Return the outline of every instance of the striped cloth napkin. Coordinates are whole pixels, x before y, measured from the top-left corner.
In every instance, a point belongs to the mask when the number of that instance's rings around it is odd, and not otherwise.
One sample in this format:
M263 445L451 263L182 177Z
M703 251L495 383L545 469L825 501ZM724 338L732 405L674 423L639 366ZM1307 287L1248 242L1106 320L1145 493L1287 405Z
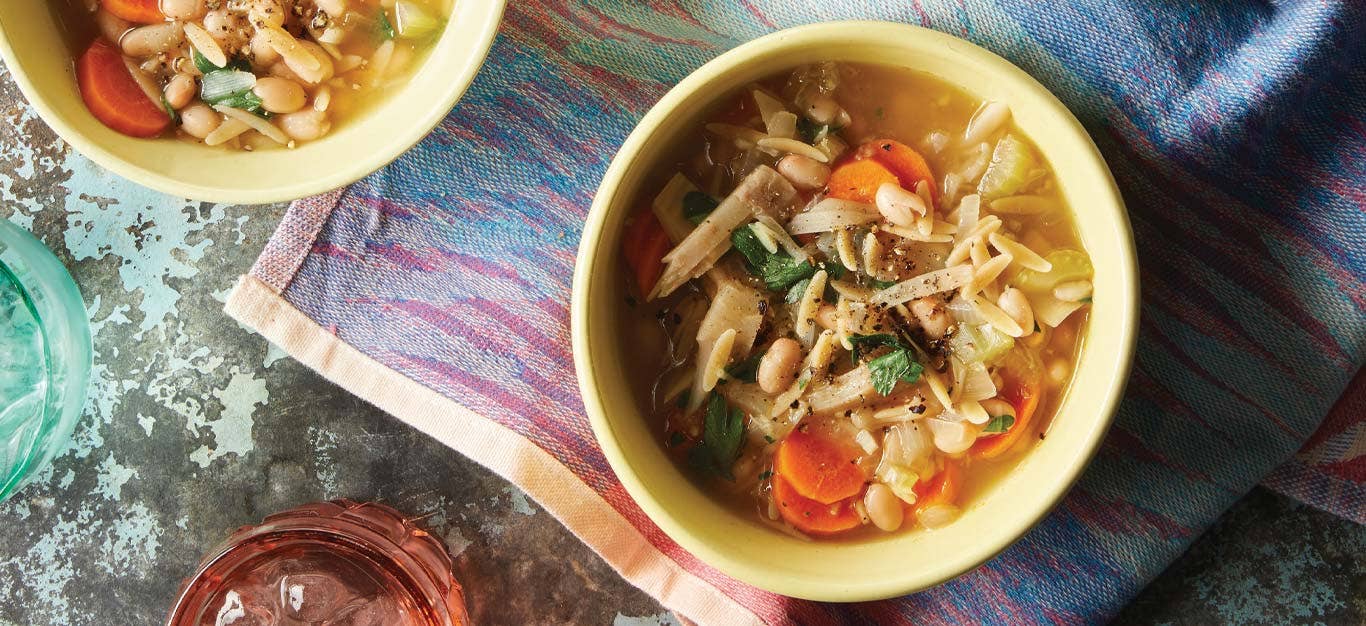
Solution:
M1366 357L1366 92L1366 4L1349 2L1217 3L1202 5L1145 0L1087 2L930 0L908 3L770 0L651 2L549 0L509 3L504 27L478 80L436 131L395 163L347 189L295 203L255 266L232 293L227 311L331 379L520 485L632 582L699 623L1088 622L1109 618L1236 500L1261 480L1312 503L1366 523L1366 381L1357 373ZM1116 424L1080 483L1046 521L986 566L937 588L898 599L854 605L825 605L779 597L727 578L680 549L646 518L626 494L595 444L575 384L567 325L570 281L581 224L606 164L637 119L678 79L722 51L780 27L841 18L877 18L924 25L972 40L1019 64L1053 90L1087 126L1114 171L1129 207L1141 259L1143 318L1136 363Z

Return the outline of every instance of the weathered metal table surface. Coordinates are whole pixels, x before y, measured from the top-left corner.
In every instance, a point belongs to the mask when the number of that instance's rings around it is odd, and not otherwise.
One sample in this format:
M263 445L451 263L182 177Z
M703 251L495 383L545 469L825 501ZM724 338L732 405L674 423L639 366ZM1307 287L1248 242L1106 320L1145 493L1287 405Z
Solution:
M386 501L417 517L448 542L472 599L472 611L480 624L613 624L627 626L677 623L658 604L626 583L517 488L318 377L221 314L222 301L236 278L250 266L285 209L283 205L248 207L203 204L157 194L106 173L65 146L31 111L5 73L0 78L0 215L34 231L69 267L82 289L92 321L96 355L89 404L69 450L33 484L0 508L0 624L151 624L162 620L180 581L209 549L233 529L295 504L337 497ZM1354 525L1258 491L1120 617L1124 622L1357 622L1366 608L1366 532Z

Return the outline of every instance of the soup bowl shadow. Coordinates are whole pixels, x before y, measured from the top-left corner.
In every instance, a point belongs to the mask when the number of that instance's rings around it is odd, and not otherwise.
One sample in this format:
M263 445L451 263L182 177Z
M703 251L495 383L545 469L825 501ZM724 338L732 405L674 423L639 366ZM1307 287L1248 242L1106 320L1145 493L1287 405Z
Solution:
M128 179L161 192L202 201L241 203L264 203L290 200L342 187L384 166L416 143L439 123L470 84L489 50L501 20L505 0L462 0L456 3L445 28L407 82L379 95L378 100L345 119L337 120L328 136L293 148L249 152L215 148L171 139L140 139L119 134L100 123L86 110L76 85L73 62L56 14L47 6L60 0L8 0L0 3L0 54L15 81L40 117L66 142L102 167Z
M572 300L573 350L580 388L594 433L618 478L647 515L673 540L711 566L746 583L783 595L822 601L864 601L902 595L936 585L971 570L1011 545L1050 511L1072 485L1099 446L1123 392L1133 352L1138 313L1138 280L1132 237L1122 199L1099 152L1079 122L1047 89L1011 63L971 43L937 32L907 25L872 22L837 22L799 27L767 35L723 54L683 80L643 117L608 168L588 216L575 270ZM929 74L983 99L1009 103L1018 127L1033 139L1056 173L1061 192L1073 209L1080 238L1095 266L1094 303L1072 383L1046 434L1012 471L967 503L960 518L945 528L895 533L859 541L805 541L764 526L749 512L736 511L708 495L668 458L659 434L636 403L622 356L633 345L619 330L628 326L620 304L627 295L620 251L624 223L642 194L653 194L651 173L670 158L669 149L695 130L719 99L754 81L801 64L826 60L899 66Z

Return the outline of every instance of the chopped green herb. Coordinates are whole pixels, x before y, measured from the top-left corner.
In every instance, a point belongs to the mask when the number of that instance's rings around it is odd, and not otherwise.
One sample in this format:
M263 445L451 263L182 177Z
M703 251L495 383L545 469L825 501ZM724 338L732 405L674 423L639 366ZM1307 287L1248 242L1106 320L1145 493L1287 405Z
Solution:
M759 241L751 228L741 227L733 231L731 237L732 244L746 260L748 270L763 280L770 291L786 292L798 283L813 276L817 268L808 261L797 262L784 250L780 249L775 253L771 253ZM789 292L788 297L793 297Z
M764 354L755 354L748 358L727 368L726 372L732 378L743 382L752 383L756 381L758 368L760 362Z
M676 447L685 441L685 437L680 433L675 431L670 434L667 445L671 448Z
M713 392L709 400L704 419L704 428L701 444L695 447L690 455L690 462L698 469L711 472L730 480L735 480L730 468L739 455L744 433L744 415L741 411L730 409L723 397Z
M231 68L210 70L200 78L200 99L211 105L223 105L259 114L263 112L261 99L254 93L253 89L257 78L249 72Z
M774 438L768 435L764 435L764 438L766 442L770 444L775 442Z
M1006 432L1012 427L1015 422L1014 416L1009 414L1005 414L997 416L993 416L982 431L984 433L1002 433Z
M215 70L223 69L211 62L196 49L192 49L192 59L194 64L201 74L206 74Z
M868 282L871 287L876 290L883 290L892 287L898 283L895 281L884 281L872 278L868 278Z
M841 263L830 261L823 261L820 268L825 270L831 280L839 280L843 278L847 271L847 269Z
M377 24L379 35L382 39L391 40L396 37L396 32L385 11L380 9L377 19Z
M872 360L868 364L871 375L871 381L874 388L880 395L887 396L892 392L898 381L913 383L918 381L923 370L923 366L913 359L911 352L906 349L897 349L884 355Z
M884 108L882 107L877 107L875 110L875 116L878 118L883 118L884 116Z
M161 104L168 115L172 123L173 124L178 126L181 122L179 114L170 104L164 93L161 97Z
M269 114L262 107L262 101L253 91L246 91L220 99L213 103L240 109L268 118Z
M794 284L788 291L784 299L787 304L795 304L801 300L810 284L810 277Z
M820 124L803 117L798 119L796 126L799 135L805 143L814 144L830 132L831 128L827 125Z
M1090 295L1079 300L1079 302L1084 303L1088 303L1086 304L1092 303L1093 298Z
M764 481L768 480L772 477L773 473L771 470L765 470L759 474L758 478L760 481Z
M683 196L682 203L683 215L687 221L695 225L702 223L719 204L717 200L705 193L698 191L690 191Z
M810 278L815 272L815 268L808 260L798 263L784 252L769 256L768 260L761 269L761 277L771 291L784 291L801 280Z
M900 350L906 348L899 338L892 334L881 333L877 334L861 335L857 334L850 336L849 340L853 347L851 353L853 362L857 364L863 351L883 346L889 347Z
M731 236L732 244L745 258L752 273L758 273L766 264L770 256L767 250L750 228L741 227L733 231Z

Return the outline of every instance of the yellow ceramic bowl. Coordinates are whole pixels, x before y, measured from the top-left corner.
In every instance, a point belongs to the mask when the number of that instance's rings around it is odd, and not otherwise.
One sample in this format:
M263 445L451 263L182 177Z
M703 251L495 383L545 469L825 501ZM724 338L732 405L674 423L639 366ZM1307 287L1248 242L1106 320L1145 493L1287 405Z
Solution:
M708 63L673 88L638 124L607 171L589 215L579 253L573 289L572 322L575 361L586 408L599 443L628 492L669 536L707 563L740 580L785 595L825 601L860 601L901 595L935 585L976 567L1014 542L1045 515L1070 487L1099 445L1122 394L1131 361L1137 321L1137 274L1131 233L1122 201L1103 159L1078 121L1044 87L1007 61L968 42L930 30L889 23L845 22L806 26L775 33L739 47ZM929 73L982 98L1009 102L1018 125L1033 139L1053 166L1095 267L1094 303L1075 379L1047 434L1010 474L969 503L959 521L939 530L901 533L860 542L808 542L786 536L724 506L700 490L665 455L660 439L634 402L619 355L630 347L620 333L619 304L626 295L619 251L624 221L638 203L647 174L662 162L677 158L667 150L684 135L696 132L706 107L747 83L800 64L823 60L898 65Z
M58 0L5 0L0 3L0 53L18 85L44 121L77 150L100 165L135 182L160 191L197 200L240 203L259 203L289 200L344 186L380 168L421 139L445 116L475 76L497 32L505 0L459 0L445 30L412 79L357 115L338 121L329 136L293 149L247 152L222 150L170 139L147 140L128 137L106 128L85 109L76 85L72 61L49 3Z

